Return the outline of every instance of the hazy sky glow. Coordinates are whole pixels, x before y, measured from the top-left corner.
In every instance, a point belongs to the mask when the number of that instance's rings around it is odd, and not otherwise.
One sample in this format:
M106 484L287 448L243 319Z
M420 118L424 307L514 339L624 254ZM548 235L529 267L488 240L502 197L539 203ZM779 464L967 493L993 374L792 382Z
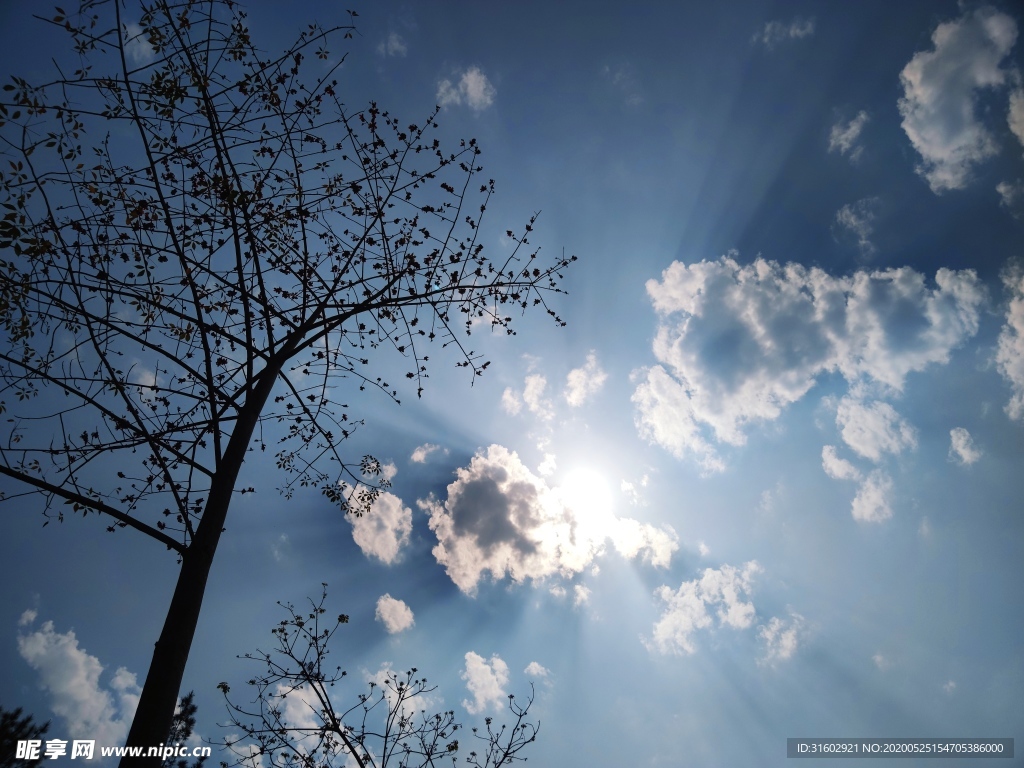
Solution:
M529 764L597 768L630 765L786 765L786 737L1014 737L1024 751L1024 479L1024 15L1011 3L637 3L549 2L418 4L384 0L363 5L338 78L346 103L360 107L372 99L407 123L421 121L438 105L441 141L476 137L497 190L484 219L484 244L495 255L510 247L504 234L540 211L533 243L550 253L578 254L555 306L568 325L558 330L542 316L522 318L513 337L475 330L470 342L493 363L475 384L438 348L424 393L400 392L401 406L370 392L343 394L367 425L350 449L379 457L393 483L367 516L347 520L316 491L279 496L272 458L253 456L239 482L258 491L235 501L215 564L184 685L196 691L201 736L223 737L220 680L243 692L249 670L235 656L269 646L280 600L298 604L329 583L329 610L352 616L331 653L354 683L415 666L438 686L436 704L471 725L535 686L540 733ZM173 587L175 557L129 530L110 535L92 515L42 529L37 499L30 495L3 502L0 704L25 708L60 738L124 739ZM44 81L59 36L14 3L0 7L3 72ZM281 48L308 22L345 23L335 2L251 3L252 36L267 50ZM142 62L152 53L140 38L128 52ZM155 375L139 360L133 376Z

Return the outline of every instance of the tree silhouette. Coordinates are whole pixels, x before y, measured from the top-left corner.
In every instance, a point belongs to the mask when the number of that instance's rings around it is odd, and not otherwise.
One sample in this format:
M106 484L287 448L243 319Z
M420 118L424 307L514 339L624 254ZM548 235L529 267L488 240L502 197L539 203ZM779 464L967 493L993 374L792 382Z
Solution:
M16 76L4 85L0 108L0 323L10 338L0 349L0 473L18 482L6 501L34 493L49 520L73 513L105 515L111 533L130 527L177 553L180 572L127 741L129 746L154 746L168 734L208 577L233 497L256 490L238 482L245 457L270 451L283 477L281 491L315 487L348 514L361 514L387 483L377 459L346 459L339 446L363 425L346 402L356 389L377 389L398 402L399 388L377 375L382 354L389 350L419 394L428 372L427 342L437 341L473 379L490 364L467 345L473 329L511 331L513 316L536 306L563 324L546 302L572 258L542 259L528 243L535 216L501 259L485 256L480 224L495 185L483 177L476 140L462 141L452 153L434 137L436 110L420 124L405 124L374 104L355 110L344 105L334 76L343 59L330 50L328 41L352 36L353 25L326 28L313 23L278 57L263 54L251 40L245 14L233 0L155 0L130 12L120 0L84 0L74 14L58 8L46 21L68 33L73 53L49 83L34 85Z
M10 711L0 705L0 768L24 768L40 765L44 757L30 760L16 758L18 741L41 740L49 728L49 721L41 725L34 722L32 715L24 715L20 707Z
M338 666L331 669L328 659L330 641L349 617L343 614L333 621L326 616L326 583L319 601L310 600L310 611L298 611L291 605L283 605L289 615L272 630L278 646L272 651L244 655L265 669L247 682L257 691L252 705L242 706L231 702L229 684L220 683L231 718L230 724L244 735L227 739L224 745L236 755L237 766L302 766L324 768L356 765L360 768L424 768L450 763L454 766L464 753L464 763L475 768L496 768L526 759L518 754L535 740L540 726L528 718L534 695L523 704L510 694L508 706L511 725L497 726L492 717L486 717L484 729L472 728L470 734L458 734L465 729L457 721L453 710L436 713L428 712L429 694L437 690L414 668L402 674L387 670L350 704L340 704L338 690L345 685L347 674Z

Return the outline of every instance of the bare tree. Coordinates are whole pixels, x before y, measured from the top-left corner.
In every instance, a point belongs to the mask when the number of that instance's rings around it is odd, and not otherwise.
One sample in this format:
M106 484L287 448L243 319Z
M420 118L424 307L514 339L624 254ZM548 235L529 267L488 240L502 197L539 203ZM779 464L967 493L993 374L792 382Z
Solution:
M379 376L380 353L389 350L419 394L428 372L427 342L438 341L473 378L489 366L466 342L476 329L510 332L513 315L538 306L564 325L546 302L572 257L543 260L527 241L533 218L505 257L492 261L483 251L481 219L495 188L483 175L475 139L446 152L433 135L436 111L419 124L405 124L374 104L357 110L343 104L335 74L343 59L328 48L329 40L352 35L353 26L309 26L283 55L270 57L253 45L243 12L233 0L154 0L131 11L124 0L84 0L74 14L59 9L45 21L67 31L74 54L47 84L11 77L0 100L0 322L10 338L0 348L0 473L15 481L5 501L35 494L48 519L99 513L112 533L130 527L176 553L181 569L128 739L128 746L157 745L168 733L211 566L233 497L256 490L239 484L241 465L251 453L273 452L286 496L302 486L315 487L349 514L360 514L387 483L375 458L347 459L339 446L363 424L346 404L354 389L377 389L398 402L398 388Z
M247 682L257 690L253 704L248 708L231 702L228 683L219 683L230 713L230 726L242 732L224 743L238 757L234 765L256 767L261 765L322 767L356 765L360 768L425 768L455 762L469 750L463 762L476 768L494 768L527 759L518 754L535 740L540 726L527 717L534 698L532 693L524 705L510 694L508 704L510 724L498 726L487 716L483 731L475 727L462 739L472 743L461 745L457 733L464 728L457 721L453 710L429 713L430 694L436 690L415 668L401 674L387 669L380 680L369 681L367 692L358 694L351 704L339 704L339 691L348 675L339 667L329 668L330 641L349 617L343 614L332 621L325 615L326 585L318 602L311 599L309 612L298 611L291 605L282 605L290 615L272 630L278 646L272 651L244 655L264 667L264 671Z

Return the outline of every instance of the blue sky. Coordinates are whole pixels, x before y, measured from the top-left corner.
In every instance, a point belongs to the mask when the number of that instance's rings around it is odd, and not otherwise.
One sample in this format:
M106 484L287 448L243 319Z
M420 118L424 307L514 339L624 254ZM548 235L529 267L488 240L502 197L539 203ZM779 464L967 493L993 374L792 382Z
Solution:
M404 391L401 406L369 393L352 394L367 424L352 454L373 453L393 469L393 487L357 525L315 493L279 496L271 462L246 464L242 483L259 491L236 501L217 557L184 685L196 691L202 735L220 737L222 679L241 691L250 672L234 656L268 645L280 600L298 603L330 584L330 606L353 617L333 652L357 681L388 664L422 669L466 723L535 685L540 737L528 757L541 765L784 765L787 736L1013 737L1024 746L1024 558L1024 481L1024 16L1011 4L932 2L821 4L796 2L363 4L339 82L350 105L376 100L403 120L420 121L438 104L442 139L478 138L485 172L498 183L486 223L489 250L508 248L502 234L541 210L534 242L550 253L577 253L556 306L569 325L555 330L544 316L522 318L516 336L473 336L493 365L474 384L439 353L422 399ZM0 701L54 720L52 735L121 739L174 585L175 558L153 542L78 517L45 528L31 497L3 502ZM39 80L48 74L50 34L21 7L0 7L4 71ZM269 50L284 46L308 20L342 24L347 18L335 3L251 4L252 35Z

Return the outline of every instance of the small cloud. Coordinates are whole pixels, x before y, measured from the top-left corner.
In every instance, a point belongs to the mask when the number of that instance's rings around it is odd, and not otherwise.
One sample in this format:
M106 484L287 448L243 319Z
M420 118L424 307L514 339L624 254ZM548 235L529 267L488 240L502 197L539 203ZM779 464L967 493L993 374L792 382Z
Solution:
M438 82L437 93L438 106L444 107L466 105L476 112L482 111L493 104L496 94L496 90L487 77L478 67L471 67L458 76L456 84L447 78Z
M442 449L440 445L426 443L415 448L410 457L411 461L415 463L425 463L431 454L440 451L447 456L447 449Z
M1024 146L1024 89L1020 88L1016 88L1010 93L1007 121L1012 132L1017 138L1020 143Z
M522 402L518 394L511 388L506 388L503 393L501 403L502 408L508 415L517 415L521 410L522 406Z
M1020 218L1024 213L1024 180L1018 180L1014 182L1002 181L995 188L1000 197L1000 202L1001 206L1007 208L1012 215L1016 218Z
M870 238L874 231L874 222L880 201L879 197L868 197L851 204L846 204L836 213L835 224L839 231L845 231L855 236L859 247L866 256L875 252L875 247Z
M931 525L928 516L923 516L918 527L918 533L920 537L926 539L930 537L932 533Z
M592 592L590 589L583 585L574 585L574 596L573 603L575 607L579 607L589 603Z
M832 126L829 137L829 152L837 151L842 155L849 155L851 161L856 162L862 154L864 148L858 142L861 132L870 119L869 114L862 109L853 119L846 123L840 121Z
M976 447L970 434L965 428L959 427L950 430L950 436L951 442L949 450L949 458L956 461L962 465L970 465L978 461L982 455L982 451Z
M395 634L403 631L413 626L415 622L413 612L404 601L392 597L388 594L384 594L377 601L375 616L376 620L383 622L389 634Z
M524 670L524 674L533 677L545 679L549 677L550 671L536 661L534 661L529 663Z
M758 664L773 666L792 657L798 648L804 632L805 622L803 617L799 614L791 612L788 621L773 616L768 623L760 626L758 634L765 646L764 653Z
M703 540L698 543L698 552L701 558L706 558L710 553L710 549Z
M880 401L866 402L854 396L845 396L840 400L837 411L836 423L840 428L843 441L858 454L874 462L879 462L886 452L897 456L906 448L915 449L917 445L916 430L900 416L890 404Z
M944 692L948 695L952 695L957 688L957 684L954 680L949 680L942 685Z
M643 97L637 76L632 65L623 64L615 67L604 65L603 72L604 76L610 83L613 89L619 92L627 106L637 106L643 103Z
M377 48L378 54L386 57L405 56L407 52L407 46L403 38L397 32L391 32L386 39L380 42Z
M462 704L469 714L479 714L490 708L500 710L507 695L504 688L509 678L509 671L506 663L495 653L489 661L471 651L465 654L465 668L461 676L466 681L469 692L473 696L473 700L463 700Z
M38 613L35 609L25 610L19 619L18 624L19 627L23 627L33 623L36 620Z
M861 522L880 523L892 517L891 498L893 487L893 481L888 475L879 470L875 470L862 482L852 503L852 515L855 520Z
M398 562L403 548L409 542L412 526L412 513L410 508L403 505L401 499L388 492L381 492L368 511L357 517L353 513L345 516L353 528L353 539L363 552L368 556L374 557L389 565Z
M291 549L288 534L281 533L278 537L271 545L272 555L275 561L280 563L287 557Z
M124 48L126 56L131 63L138 66L147 64L154 60L156 54L147 36L139 25L134 23L130 23L125 26L124 40L125 38Z
M549 453L544 453L544 459L538 467L538 474L544 477L548 477L554 473L557 467L557 462L555 454Z
M540 374L531 374L526 377L522 397L529 411L540 418L546 420L553 418L554 413L551 401L543 397L547 384L546 378Z
M565 597L567 593L565 588L560 585L554 585L549 589L549 593L555 597L561 599Z
M564 396L568 404L573 407L577 407L583 404L587 398L600 390L607 378L607 373L599 366L595 352L590 352L587 356L584 366L572 370L568 373Z
M772 50L778 44L789 40L800 39L813 35L815 28L815 19L804 19L797 17L790 22L772 21L766 22L763 29L752 37L752 42L763 44L768 50Z
M877 668L881 670L885 670L891 667L891 662L885 657L881 653L877 653L871 658Z
M839 457L834 446L827 445L822 448L822 465L825 472L834 479L847 480L857 480L861 479L861 474L852 463Z

